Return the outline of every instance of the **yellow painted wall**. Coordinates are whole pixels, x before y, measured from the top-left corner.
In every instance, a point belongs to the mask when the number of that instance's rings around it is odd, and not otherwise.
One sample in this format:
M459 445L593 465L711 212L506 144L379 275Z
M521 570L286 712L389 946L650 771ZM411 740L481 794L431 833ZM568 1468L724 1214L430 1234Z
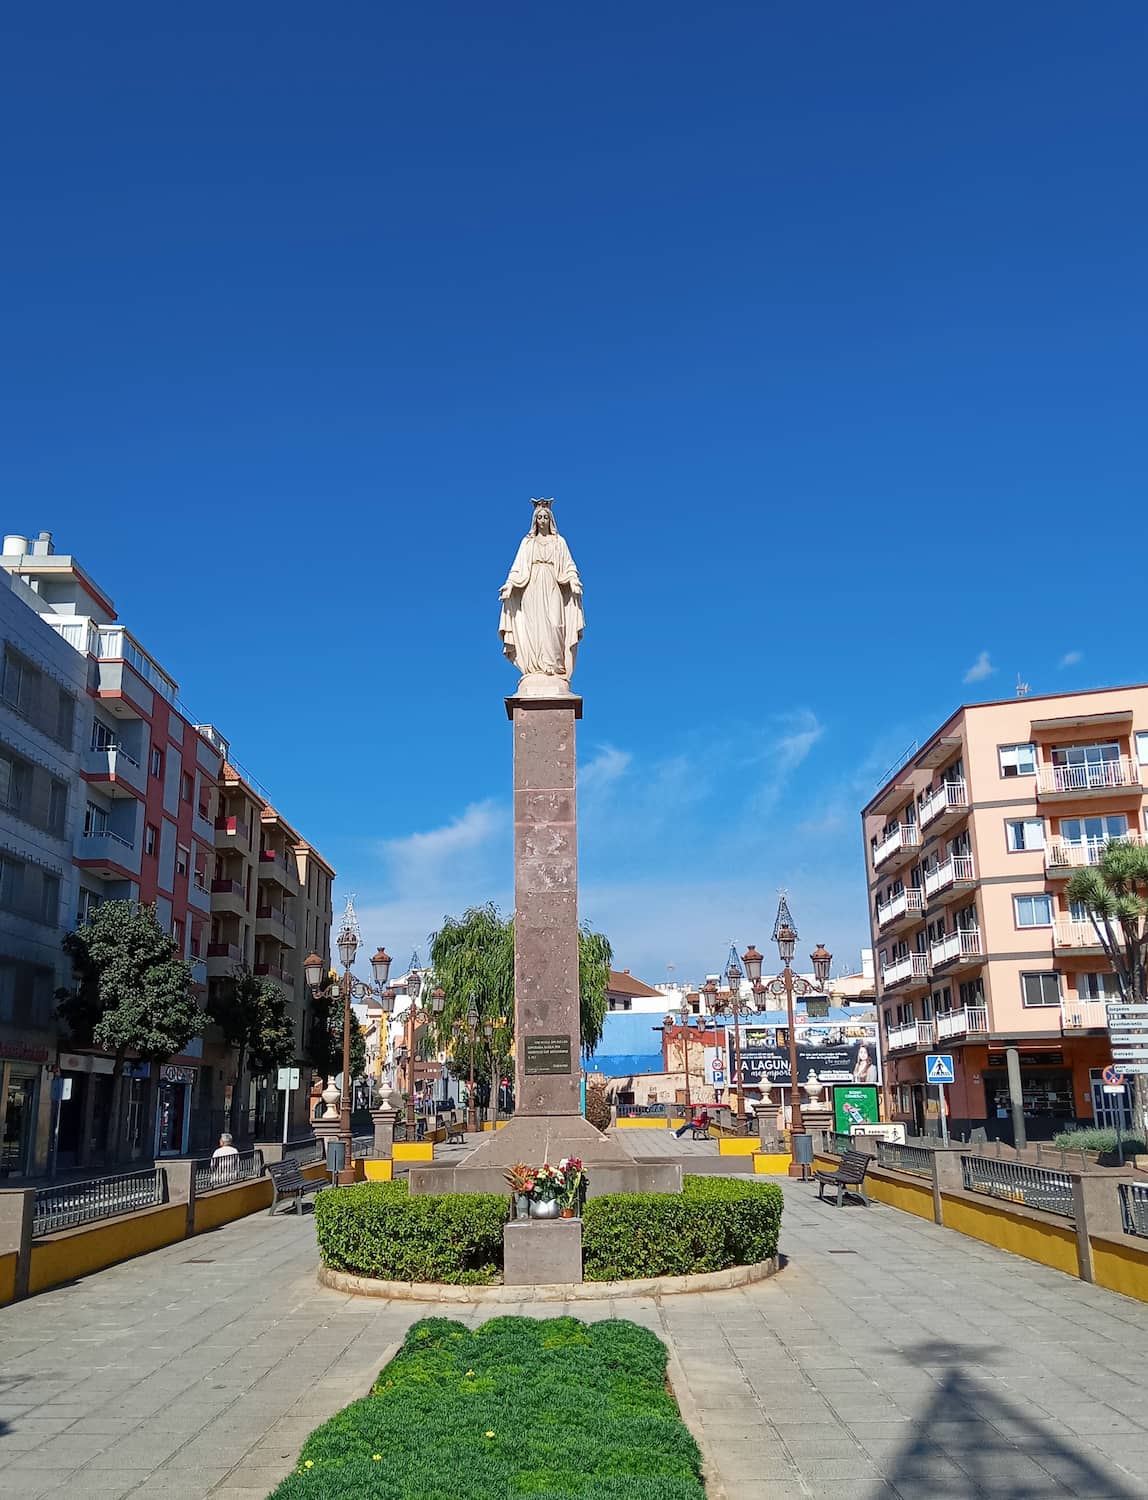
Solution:
M626 1118L618 1117L617 1124L618 1129L652 1129L667 1130L667 1124L665 1118L644 1117Z
M365 1181L393 1181L393 1161L389 1159L366 1159L357 1164L362 1167Z
M14 1300L18 1259L17 1252L13 1251L0 1256L0 1306Z
M934 1204L931 1184L905 1182L877 1176L871 1169L866 1175L865 1186L870 1197L874 1200L914 1214L932 1222L934 1218Z
M393 1157L394 1161L420 1162L433 1160L433 1143L429 1141L421 1142L396 1142L393 1147Z
M118 1219L67 1231L35 1241L31 1253L29 1291L34 1293L180 1240L185 1236L187 1210L185 1203L140 1211Z
M271 1180L265 1177L205 1194L196 1197L194 1209L194 1233L199 1234L223 1224L270 1207L273 1197Z
M499 1120L494 1125L489 1121L482 1122L481 1127L482 1131L487 1132L494 1130L500 1130L504 1128L507 1122L504 1120Z
M742 1156L748 1155L752 1156L760 1152L760 1140L752 1137L722 1136L719 1140L719 1155Z
M1079 1273L1076 1235L1074 1227L1040 1223L1004 1208L999 1208L987 1200L983 1203L942 1194L942 1217L945 1225L984 1242L1075 1276Z
M1094 1283L1141 1301L1148 1301L1148 1242L1126 1244L1110 1239L1092 1237L1091 1242Z
M772 1175L787 1176L791 1158L788 1153L763 1153L759 1151L753 1154L753 1164L755 1175Z

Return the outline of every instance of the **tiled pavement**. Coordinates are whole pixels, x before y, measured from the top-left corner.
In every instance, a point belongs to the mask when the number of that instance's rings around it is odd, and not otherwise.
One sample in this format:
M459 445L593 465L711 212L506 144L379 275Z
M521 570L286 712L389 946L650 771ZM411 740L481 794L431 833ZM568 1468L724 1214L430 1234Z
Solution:
M569 1309L581 1317L631 1316L671 1340L687 1377L682 1404L713 1454L725 1499L962 1500L967 1496L1148 1498L1148 1308L1019 1260L889 1209L819 1206L810 1187L786 1183L785 1268L773 1281L738 1291L661 1299L576 1304ZM306 1434L330 1413L367 1389L388 1348L426 1307L358 1300L317 1288L311 1219L259 1215L0 1311L0 1495L18 1500L65 1493L101 1500L130 1495L167 1500L261 1500L291 1465ZM522 1308L546 1316L564 1309L553 1304Z

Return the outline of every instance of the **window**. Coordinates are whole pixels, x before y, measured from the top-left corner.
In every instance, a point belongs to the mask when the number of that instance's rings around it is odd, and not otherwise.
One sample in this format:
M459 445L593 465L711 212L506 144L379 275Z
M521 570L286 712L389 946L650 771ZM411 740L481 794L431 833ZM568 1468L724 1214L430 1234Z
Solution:
M25 660L9 646L5 652L2 690L4 698L15 707L22 709L27 706L30 679Z
M86 805L85 814L84 831L86 835L94 835L106 832L108 828L108 812L99 805L89 801Z
M1120 992L1116 975L1110 972L1080 972L1076 978L1076 986L1078 997L1082 1000L1097 1000L1114 1001L1120 999Z
M74 736L75 702L71 694L65 689L61 688L59 692L55 726L53 737L59 744L68 749L72 747Z
M984 1007L984 998L983 981L980 977L971 981L963 982L959 985L959 996L961 1008L978 1007Z
M183 920L179 919L174 919L172 923L172 930L173 944L180 956L183 956L185 944L185 925Z
M1124 813L1103 815L1093 815L1081 818L1061 818L1060 823L1060 833L1062 838L1074 844L1087 844L1099 848L1111 840L1127 837L1129 821Z
M190 859L190 851L183 846L177 846L176 861L176 873L181 876L185 876L188 871Z
M53 777L50 783L48 809L48 830L59 837L65 833L68 799L67 783Z
M150 770L150 774L154 777L161 778L163 774L163 750L153 747L150 752L149 762Z
M1035 748L1032 743L1004 745L998 747L998 752L1001 776L1007 778L1035 774Z
M158 840L158 829L153 825L145 824L144 847L144 853L150 856L154 856L156 852Z
M0 856L0 907L17 913L21 907L23 892L23 880L24 868L23 864L7 857Z
M91 748L97 751L102 751L116 748L118 744L117 735L113 729L98 719L94 719L92 727Z
M1007 846L1010 853L1044 849L1044 827L1043 818L1006 820Z
M28 784L27 765L5 751L0 753L0 806L14 813L20 814L26 798Z
M1060 998L1059 976L1055 973L1026 973L1021 975L1022 993L1022 1002L1025 1007L1059 1006Z
M193 782L191 775L185 771L181 775L181 800L188 803L192 802Z
M1052 923L1052 908L1050 895L1045 894L1014 896L1014 912L1016 927L1023 928L1051 927Z
M42 879L41 889L40 916L45 923L55 925L58 919L61 881L57 876L45 873Z
M1135 747L1137 760L1140 765L1148 765L1148 731L1137 731L1135 734Z
M101 903L103 898L95 892L82 888L79 892L77 920L77 925L83 925L89 921L96 909Z

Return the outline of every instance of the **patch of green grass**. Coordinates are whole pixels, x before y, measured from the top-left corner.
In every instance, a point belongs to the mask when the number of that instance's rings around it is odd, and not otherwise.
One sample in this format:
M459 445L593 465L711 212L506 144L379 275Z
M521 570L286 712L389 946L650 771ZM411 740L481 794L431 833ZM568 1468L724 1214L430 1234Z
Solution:
M1114 1152L1116 1148L1116 1133L1114 1129L1089 1127L1059 1133L1053 1139L1053 1145L1060 1149L1090 1152ZM1123 1137L1124 1155L1148 1154L1144 1140L1135 1134L1125 1133Z
M472 1330L449 1319L429 1318L412 1325L400 1353L382 1370L371 1395L347 1407L309 1436L295 1471L275 1490L273 1500L507 1500L524 1495L553 1500L704 1500L699 1452L665 1386L666 1350L650 1331L620 1319L584 1324L573 1318L535 1319L503 1316Z

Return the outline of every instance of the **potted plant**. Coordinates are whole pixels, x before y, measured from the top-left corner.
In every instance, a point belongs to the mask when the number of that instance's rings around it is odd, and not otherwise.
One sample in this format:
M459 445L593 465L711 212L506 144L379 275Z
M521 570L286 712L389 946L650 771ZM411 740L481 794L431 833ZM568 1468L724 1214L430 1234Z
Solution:
M535 1171L535 1185L530 1200L530 1217L542 1219L556 1218L560 1215L559 1193L563 1184L563 1175L559 1170L545 1163Z
M558 1199L561 1217L572 1218L576 1216L582 1200L587 1179L582 1161L577 1158L565 1158L559 1164L559 1171L561 1175L561 1184L558 1191Z
M529 1217L531 1197L535 1189L535 1169L522 1163L511 1166L505 1173L505 1179L510 1186L515 1205L515 1216L521 1218Z

